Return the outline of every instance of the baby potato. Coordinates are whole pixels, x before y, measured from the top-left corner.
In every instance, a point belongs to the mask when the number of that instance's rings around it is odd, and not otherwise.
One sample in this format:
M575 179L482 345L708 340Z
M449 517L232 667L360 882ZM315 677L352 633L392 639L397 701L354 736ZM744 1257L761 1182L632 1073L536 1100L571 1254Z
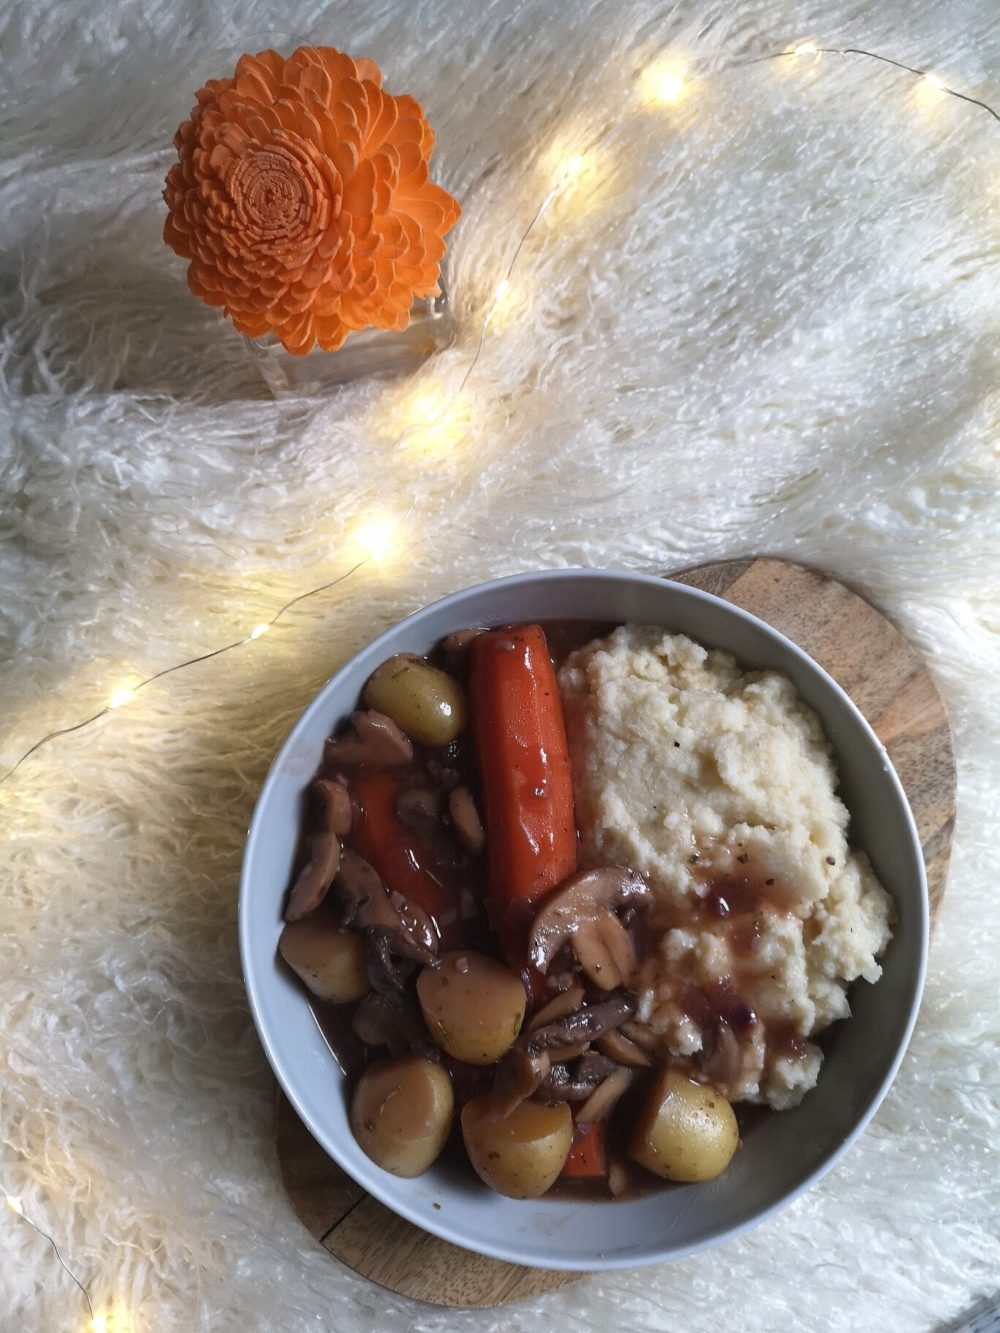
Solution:
M453 677L413 654L402 653L389 658L378 667L365 686L363 696L365 705L390 717L411 739L433 746L445 746L455 739L464 728L466 717L465 700L461 686Z
M378 1061L363 1072L355 1090L350 1107L350 1123L356 1139L365 1153L382 1168L400 1177L414 1177L424 1172L439 1155L447 1139L452 1121L454 1102L451 1080L443 1066L416 1055L409 1055L398 1059Z
M278 946L282 958L299 976L311 992L323 1000L335 1003L352 1002L364 996L370 989L365 944L355 932L340 929L330 920L316 915L285 924Z
M453 951L443 955L438 969L425 968L417 979L417 995L430 1033L441 1047L455 1058L474 1065L487 1065L496 1061L512 1046L520 1031L526 1009L526 993L521 979L500 962L486 955L471 951Z
M713 1179L728 1167L738 1145L739 1132L734 1112L729 1102L712 1088L693 1081L677 1070L665 1069L656 1078L647 1103L636 1124L629 1147L630 1154L638 1163L653 1173L674 1181L697 1182Z
M466 1150L473 1167L486 1184L501 1194L520 1199L537 1198L546 1192L560 1175L570 1150L573 1134L573 1120L568 1103L549 1105L530 1100L522 1102L504 1119L497 1114L499 1103L492 1093L472 1099L463 1109L461 1123Z

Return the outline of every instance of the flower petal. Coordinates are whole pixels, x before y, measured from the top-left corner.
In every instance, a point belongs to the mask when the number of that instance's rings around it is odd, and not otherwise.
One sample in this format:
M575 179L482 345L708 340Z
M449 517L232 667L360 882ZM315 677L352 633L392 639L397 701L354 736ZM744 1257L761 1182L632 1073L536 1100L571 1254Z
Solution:
M194 110L174 136L179 161L169 170L163 194L168 210L163 240L188 262L188 286L208 304L222 308L237 329L255 337L271 329L290 351L304 355L312 346L339 347L350 332L366 327L405 328L414 296L436 292L445 235L461 213L455 199L428 180L427 163L435 138L416 99L386 94L377 65L355 60L331 47L301 47L286 60L273 50L241 57L232 79L211 80L196 94Z

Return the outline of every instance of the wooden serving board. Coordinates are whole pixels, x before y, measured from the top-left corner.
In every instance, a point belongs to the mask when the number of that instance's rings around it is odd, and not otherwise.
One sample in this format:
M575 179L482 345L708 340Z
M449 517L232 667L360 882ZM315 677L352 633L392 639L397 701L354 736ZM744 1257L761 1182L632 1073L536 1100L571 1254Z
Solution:
M909 798L923 845L933 915L941 900L945 887L954 818L956 775L952 738L945 705L923 659L884 615L848 587L818 571L782 560L760 558L705 565L670 575L677 581L704 589L755 614L785 634L825 667L858 705L886 747ZM527 1268L481 1256L439 1239L402 1220L359 1187L317 1145L279 1091L277 1109L277 1150L285 1188L300 1220L329 1253L360 1274L395 1292L440 1306L489 1307L533 1296L578 1280L582 1274Z

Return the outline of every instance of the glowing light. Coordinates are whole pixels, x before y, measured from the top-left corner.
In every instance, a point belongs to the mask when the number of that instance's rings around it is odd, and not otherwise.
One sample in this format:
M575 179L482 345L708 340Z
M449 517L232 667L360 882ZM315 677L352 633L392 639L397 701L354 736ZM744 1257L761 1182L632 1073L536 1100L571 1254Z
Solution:
M261 623L254 626L250 633L249 638L252 640L257 640L269 631L271 627L268 623Z
M406 415L415 425L430 425L439 419L447 406L447 396L442 387L436 384L428 384L420 387L409 400Z
M655 62L643 71L641 78L641 89L643 101L649 106L672 105L680 101L687 91L686 76L683 68L676 60L664 59Z
M405 455L431 461L448 457L468 435L472 411L470 394L463 388L430 380L414 389L404 392L387 415L383 425L386 438L395 441L400 451ZM493 313L486 322L492 323Z
M115 690L110 697L107 705L109 709L117 709L127 704L133 700L135 696L135 690L129 687L123 686Z
M5 1201L8 1207L16 1214L20 1216L25 1215L20 1197L9 1195L5 1195Z
M948 89L942 77L935 73L929 72L919 77L916 87L915 96L917 103L922 105L929 111L937 108L938 104L947 93Z
M819 55L820 51L817 45L811 41L805 41L794 47L791 53L797 57L815 57Z
M368 559L378 562L387 559L395 550L398 543L398 523L389 515L376 515L362 522L354 532L354 541Z
M607 187L611 176L606 152L595 145L582 151L572 151L573 145L579 142L586 130L584 126L573 125L555 141L541 159L541 170L550 182L549 195L546 201L544 226L550 229L563 227L571 214L578 216L589 213L607 197Z
M123 1306L118 1306L105 1312L96 1313L86 1324L87 1333L134 1333L135 1326L129 1313Z
M502 327L508 320L517 307L523 303L525 294L523 284L516 286L508 279L504 278L497 286L488 317L490 327Z

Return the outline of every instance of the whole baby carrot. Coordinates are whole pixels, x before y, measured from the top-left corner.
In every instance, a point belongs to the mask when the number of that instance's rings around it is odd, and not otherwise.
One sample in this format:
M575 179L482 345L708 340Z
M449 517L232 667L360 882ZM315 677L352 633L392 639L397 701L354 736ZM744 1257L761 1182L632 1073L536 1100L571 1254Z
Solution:
M473 728L480 772L487 837L490 895L495 905L496 923L508 952L517 952L518 936L525 932L533 914L531 906L576 869L577 855L570 762L559 692L545 634L538 624L484 632L471 642L470 697Z
M400 779L389 771L376 771L355 776L351 783L359 808L359 815L349 839L351 845L373 866L390 890L394 890L435 917L440 928L446 927L457 913L457 890L442 867L437 865L416 833L404 824L397 813L396 802L401 789Z

